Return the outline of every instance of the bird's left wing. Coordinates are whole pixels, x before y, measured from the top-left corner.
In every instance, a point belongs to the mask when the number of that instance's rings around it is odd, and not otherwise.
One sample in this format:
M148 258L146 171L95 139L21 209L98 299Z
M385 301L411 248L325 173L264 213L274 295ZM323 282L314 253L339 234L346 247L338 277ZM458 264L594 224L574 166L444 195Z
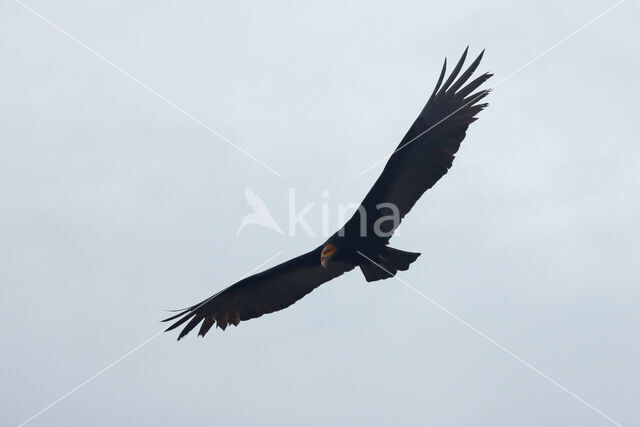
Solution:
M467 70L460 74L468 51L466 49L447 80L443 82L446 69L446 60L435 88L426 105L401 142L390 157L382 173L362 202L361 207L367 215L364 221L360 216L360 208L345 226L345 233L349 235L358 234L365 224L368 236L377 237L386 244L400 221L411 209L424 192L433 186L449 169L470 124L476 120L476 114L486 107L487 103L478 103L490 93L488 89L476 91L476 89L493 75L486 72L470 82L467 82L478 66L482 58L482 52ZM397 220L381 222L379 230L375 229L376 220L384 217L397 218Z
M335 278L354 268L354 265L339 261L333 262L324 269L320 263L321 247L269 269L241 280L200 303L186 309L162 321L177 320L166 331L173 330L188 321L178 337L179 340L203 321L198 334L204 336L214 324L224 330L230 323L236 325L241 321L259 317L265 314L281 310L293 304L322 284Z

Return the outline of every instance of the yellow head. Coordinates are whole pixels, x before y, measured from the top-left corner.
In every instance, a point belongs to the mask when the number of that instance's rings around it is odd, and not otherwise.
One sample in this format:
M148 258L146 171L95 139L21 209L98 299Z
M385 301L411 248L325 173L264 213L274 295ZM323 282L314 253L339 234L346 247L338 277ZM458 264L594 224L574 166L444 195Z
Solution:
M325 245L322 251L321 256L321 264L323 268L326 268L329 261L335 254L337 250L336 246L330 243L326 245Z

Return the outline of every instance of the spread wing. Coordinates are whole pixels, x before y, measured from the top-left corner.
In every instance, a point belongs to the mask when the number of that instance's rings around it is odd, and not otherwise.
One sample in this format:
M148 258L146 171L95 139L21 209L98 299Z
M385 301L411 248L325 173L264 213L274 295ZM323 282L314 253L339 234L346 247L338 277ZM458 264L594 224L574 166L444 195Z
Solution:
M321 285L353 269L353 265L336 260L324 268L320 265L321 246L312 251L274 267L241 280L198 304L162 321L176 320L166 331L172 330L187 322L177 339L182 338L202 322L198 335L204 336L215 323L224 330L229 324L237 325L241 321L259 317L265 314L281 310L291 305Z
M426 105L385 165L384 170L361 204L361 208L345 225L345 235L361 233L361 209L366 211L366 235L376 237L383 243L387 243L393 232L399 225L401 220L411 209L424 192L433 186L449 169L470 124L476 120L476 115L489 104L478 102L488 95L489 90L474 91L493 74L486 73L466 84L481 61L484 51L477 58L457 80L467 54L467 48L447 80L443 84L446 68L446 59L436 86ZM377 220L394 214L399 217L397 221L386 220L379 223L379 233L373 228ZM377 207L384 202L395 206L397 213L388 205Z

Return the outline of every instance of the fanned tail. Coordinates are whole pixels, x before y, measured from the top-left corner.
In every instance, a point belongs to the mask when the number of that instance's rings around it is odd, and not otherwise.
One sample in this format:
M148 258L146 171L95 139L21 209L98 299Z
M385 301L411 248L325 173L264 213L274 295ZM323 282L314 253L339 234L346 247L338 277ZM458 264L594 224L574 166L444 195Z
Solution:
M386 279L392 277L399 271L407 271L410 265L422 254L399 250L391 247L385 247L383 251L373 256L367 255L371 260L364 258L362 263L360 264L360 268L365 277L368 282Z

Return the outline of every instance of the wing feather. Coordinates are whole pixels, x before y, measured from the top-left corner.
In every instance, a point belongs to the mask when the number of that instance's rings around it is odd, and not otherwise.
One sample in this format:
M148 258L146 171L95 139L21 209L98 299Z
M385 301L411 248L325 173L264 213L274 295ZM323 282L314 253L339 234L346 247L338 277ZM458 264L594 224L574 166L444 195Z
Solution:
M451 167L455 156L470 124L477 120L476 115L489 104L478 102L488 95L490 89L473 92L493 74L486 73L467 83L470 78L479 65L483 56L484 50L458 78L468 52L467 48L445 82L441 85L446 69L446 59L435 88L425 107L389 159L383 171L361 204L364 209L368 236L378 240L380 244L386 244L399 224L390 221L382 223L380 229L385 235L378 237L374 226L377 220L392 213L389 209L378 209L380 203L391 203L397 208L401 219L408 213L423 193L434 185ZM361 229L361 209L345 224L345 236L359 234Z
M237 325L241 322L283 309L293 304L322 284L335 278L354 268L354 265L339 261L332 262L324 269L320 264L320 254L322 246L312 251L267 270L241 280L200 303L186 309L162 321L175 321L165 331L170 331L186 323L179 335L178 339L182 338L202 323L197 335L204 336L215 324L223 330L230 324Z

